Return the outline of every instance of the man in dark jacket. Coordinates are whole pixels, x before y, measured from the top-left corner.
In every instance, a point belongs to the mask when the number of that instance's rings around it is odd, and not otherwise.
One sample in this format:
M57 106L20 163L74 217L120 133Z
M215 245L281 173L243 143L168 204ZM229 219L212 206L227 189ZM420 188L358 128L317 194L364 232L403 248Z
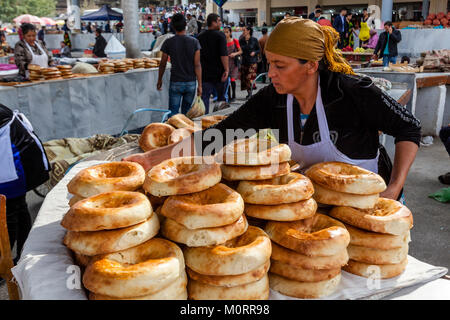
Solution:
M341 8L340 15L335 18L333 22L333 26L335 30L339 33L340 37L340 39L338 43L338 48L341 49L344 47L345 40L348 36L349 25L346 19L347 11L345 8Z
M101 30L99 29L98 28L95 32L96 37L96 41L94 46L93 53L96 57L106 57L104 50L107 44L106 40L105 39L101 34Z
M383 57L383 66L388 66L390 62L394 64L396 63L396 58L398 54L397 45L401 40L401 32L393 27L392 21L387 21L384 25L385 30L380 36L374 51L374 57L377 61L378 57Z

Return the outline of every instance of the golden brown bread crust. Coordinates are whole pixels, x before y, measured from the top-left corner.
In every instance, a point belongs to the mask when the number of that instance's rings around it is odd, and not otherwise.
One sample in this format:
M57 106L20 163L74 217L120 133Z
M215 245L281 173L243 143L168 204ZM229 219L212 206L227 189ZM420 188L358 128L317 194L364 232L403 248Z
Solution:
M405 243L403 247L394 249L384 250L369 248L364 247L360 246L349 245L347 249L350 259L357 261L362 262L369 264L375 264L379 265L388 264L397 264L401 262L407 258L409 245Z
M180 157L167 160L153 167L147 174L145 178L144 187L145 191L157 196L164 196L188 194L205 190L219 183L221 179L221 174L220 165L207 159L200 157Z
M404 246L404 244L410 242L410 231L408 230L405 234L401 235L395 235L385 234L368 231L354 227L344 223L350 235L350 244L353 245L385 250L399 248Z
M157 292L147 295L136 297L121 298L98 294L91 292L89 294L89 300L187 300L187 274L183 271L181 275L165 288L164 288Z
M258 281L239 286L231 287L227 287L213 286L197 281L191 279L188 284L188 289L189 299L196 300L267 300L269 297L269 283L267 275L265 275Z
M86 198L82 197L81 197L77 195L73 195L70 199L69 202L69 206L71 207L79 201L83 200L84 199Z
M168 145L168 140L171 135L175 130L172 126L167 124L161 123L151 123L145 127L139 139L139 145L141 149L145 152L154 149Z
M272 259L271 264L270 272L284 277L288 279L303 282L316 282L321 281L328 280L336 276L341 273L341 268L327 269L320 269L316 270L312 269L304 269L300 267L294 266L280 262Z
M171 219L166 218L162 224L161 231L162 235L168 239L180 243L182 243L190 247L194 247L211 246L223 243L242 234L247 230L248 224L244 214L234 222L224 226L211 228L189 229Z
M138 245L154 237L159 232L159 222L156 214L152 214L149 219L139 224L124 228L112 230L92 231L83 231L79 232L75 231L68 231L64 238L64 244L72 250L85 255L91 256L109 253L127 249Z
M202 128L203 130L212 126L218 123L227 118L227 116L225 115L212 115L210 116L205 116L201 118L202 126Z
M319 298L327 296L333 293L337 289L341 279L341 273L331 279L317 282L302 282L291 280L273 273L269 272L270 288L283 294L288 296L305 299L308 298Z
M180 113L173 116L167 120L167 123L178 129L181 128L194 128L194 122L183 114Z
M293 221L310 218L316 213L317 208L317 204L313 198L309 198L311 199L301 201L294 203L275 205L263 205L245 204L245 208L244 211L246 215L255 218L267 220L282 221Z
M358 275L363 277L375 279L386 279L398 276L404 271L406 267L408 262L407 258L399 263L395 264L391 264L379 265L369 264L353 260L349 260L348 264L342 269L350 273Z
M286 162L290 160L291 154L290 148L285 144L279 144L275 141L262 139L238 139L227 145L220 151L216 154L216 160L220 163L229 165L252 166L268 165L278 163Z
M121 161L117 162L112 162L96 165L82 170L68 183L67 187L69 192L75 195L86 198L100 193L112 191L134 191L140 188L144 182L145 176L145 172L142 166L136 162Z
M230 224L237 220L242 214L244 210L244 203L240 194L223 184L219 183L214 186L206 190L199 192L187 195L170 196L164 203L161 210L161 214L168 218L172 219L190 229L218 227Z
M329 214L334 217L351 225L365 230L395 235L403 235L413 227L413 218L410 210L399 202L391 199L383 198L379 198L375 205L372 209L368 209L364 210L350 207L336 207L331 210Z
M64 228L73 231L89 231L108 230L122 228L140 223L148 219L152 213L152 208L149 201L145 195L139 192L121 191L114 191L96 195L78 202L72 206L62 219L61 224Z
M83 276L83 284L89 291L108 296L122 298L138 297L155 293L167 287L171 284L184 273L184 259L181 249L173 243L167 240L158 238L154 238L138 246L117 252L96 257L92 263L88 265Z
M331 205L338 206L348 206L357 208L368 209L373 208L378 200L380 194L365 195L361 195L346 193L339 192L328 189L321 186L313 182L314 189L314 193L313 197L318 203Z
M344 225L338 221L325 215L317 213L312 217L307 219L290 222L281 222L269 221L266 226L265 230L271 239L273 241L281 245L304 255L313 256L329 256L334 255L346 248L350 241L350 236Z
M84 255L73 251L74 259L75 264L85 269L90 262L92 258L91 256Z
M203 275L192 270L191 268L186 268L190 278L197 281L213 286L232 287L243 285L254 282L259 280L266 275L270 267L270 260L267 260L264 264L257 268L248 272L242 274L236 275L227 275L223 276L209 275Z
M338 253L332 256L323 256L312 257L300 254L292 250L288 249L276 244L275 242L272 242L272 252L271 259L275 261L279 261L285 264L287 264L305 269L319 270L326 269L332 269L339 268L343 266L347 263L349 259L347 249L344 249Z
M241 181L238 186L237 190L243 198L245 203L265 205L276 205L296 202L309 199L313 195L314 191L311 181L306 177L298 173L292 172L289 174L271 179L256 181Z
M288 174L290 171L290 167L288 162L281 162L283 163L278 163L261 166L237 166L223 165L221 166L223 178L229 181L254 180L262 180L271 179L280 176Z
M331 190L346 193L365 195L381 193L386 189L386 185L382 177L377 174L363 168L353 165L341 162L322 162L311 166L305 173L313 182Z
M194 129L190 128L180 128L173 131L168 138L168 145L176 143L190 136L191 136L194 131Z
M230 240L222 245L212 246L207 247L185 248L184 252L187 266L196 272L205 275L213 275L217 276L228 275L238 275L249 272L257 268L269 260L271 253L271 242L266 233L257 227L249 226L246 232L241 235Z

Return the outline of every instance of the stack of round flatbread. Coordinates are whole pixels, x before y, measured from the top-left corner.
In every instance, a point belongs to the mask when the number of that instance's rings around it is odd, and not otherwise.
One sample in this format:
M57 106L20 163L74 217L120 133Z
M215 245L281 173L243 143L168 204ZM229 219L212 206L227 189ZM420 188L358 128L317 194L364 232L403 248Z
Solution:
M69 79L77 77L72 73L72 66L70 65L58 65L57 67L61 74L64 79Z
M30 64L28 65L29 75L29 80L34 81L38 81L43 79L43 77L41 73L41 69L43 69L38 65Z
M145 63L143 59L134 59L133 62L134 66L134 69L145 68Z
M283 222L269 221L264 229L272 241L271 266L269 276L271 289L285 295L300 298L318 298L330 295L337 289L341 278L341 268L348 262L347 246L351 237L342 223L323 214L317 213L310 218L289 222Z
M104 61L106 62L101 62L99 65L99 72L100 72L104 74L111 74L115 73L115 64L109 61Z
M380 193L386 189L386 185L382 177L377 174L363 168L353 165L341 162L324 162L313 165L304 173L312 180L314 187L314 198L318 203L337 206L347 206L364 209L373 208L377 202Z
M55 67L50 67L48 68L42 68L41 70L41 74L44 76L45 80L59 80L63 79L62 76L61 72Z
M189 279L188 290L189 298L195 300L267 300L269 296L269 282L267 274L270 266L271 242L266 233L260 228L249 226L245 233L220 245L201 247L186 247L184 251Z
M350 259L348 263L343 269L348 272L364 277L379 279L391 278L400 275L405 269L407 264L408 244L410 241L410 230L413 225L413 218L410 210L399 202L394 200L383 198L379 198L373 209L361 209L349 207L334 207L329 214L339 220L344 222L351 238L348 252Z
M187 279L182 251L178 246L168 240L153 238L158 234L160 227L159 219L146 195L136 191L142 188L146 173L139 164L125 161L101 164L81 170L68 184L68 191L76 196L69 209L60 224L68 230L64 238L64 244L73 251L75 261L84 271L83 284L90 292L89 298L97 300L126 299L187 299Z
M119 60L115 61L114 62L114 71L115 73L120 72L126 72L128 69L128 64L127 66L126 62Z
M311 211L309 215L314 214L316 209L315 200L309 200L313 192L310 180L296 173L290 173L289 161L291 154L289 147L284 144L279 144L269 140L257 139L239 139L225 146L216 156L217 161L222 163L221 167L224 183L235 187L242 196L245 203L245 211L250 223L263 228L265 220L292 221L305 216L307 210Z
M160 233L166 238L186 246L185 256L189 270L190 281L187 287L190 299L268 299L269 291L267 273L270 254L270 241L263 230L256 228L249 228L244 212L244 203L240 194L220 182L221 178L220 165L216 163L212 157L181 157L164 161L150 170L147 174L143 189L155 197L167 197L160 210L163 219Z

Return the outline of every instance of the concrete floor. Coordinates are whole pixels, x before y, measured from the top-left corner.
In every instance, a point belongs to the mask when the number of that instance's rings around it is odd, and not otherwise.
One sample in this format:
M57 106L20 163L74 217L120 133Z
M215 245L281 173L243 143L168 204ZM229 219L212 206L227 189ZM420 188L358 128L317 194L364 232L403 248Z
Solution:
M413 214L414 220L414 226L411 232L411 241L408 254L422 261L437 266L442 266L450 269L450 203L444 204L428 197L429 194L433 193L442 188L447 187L438 181L437 177L442 174L450 171L450 159L443 145L438 138L435 138L432 146L420 148L415 161L411 169L405 184L405 188L406 204ZM32 218L34 220L42 204L43 199L37 196L32 192L27 193L27 200ZM232 105L242 105L245 101L246 92L240 92L238 82L237 89L237 100ZM8 299L7 289L4 283L0 287L0 300L4 300ZM263 85L258 84L258 89Z

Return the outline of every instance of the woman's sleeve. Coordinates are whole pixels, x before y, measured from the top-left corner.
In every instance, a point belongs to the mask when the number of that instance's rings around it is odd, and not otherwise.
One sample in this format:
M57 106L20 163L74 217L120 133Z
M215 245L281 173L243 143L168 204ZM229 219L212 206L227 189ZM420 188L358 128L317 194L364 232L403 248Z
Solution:
M236 39L234 39L235 44L237 49L240 49L241 47L239 41Z
M14 60L16 65L19 69L19 73L21 74L25 74L25 69L26 71L27 67L28 62L27 62L25 49L21 44L20 42L17 42L14 49Z
M201 132L203 137L213 136L215 139L207 140L203 139L202 144L202 151L212 142L219 143L222 147L226 144L230 142L230 135L234 137L234 133L238 134L239 132L247 134L247 137L251 136L259 130L271 127L270 126L271 109L270 105L271 103L270 98L271 94L269 93L270 87L266 87L253 96L242 106L227 117L227 118L216 125L202 131ZM196 137L196 146L199 145ZM216 129L214 131L207 132L212 129Z
M261 50L259 44L258 40L255 37L254 39L254 49L255 55L259 54Z
M376 86L369 79L363 79L359 82L363 83L353 90L359 91L358 96L364 97L364 101L355 101L355 103L360 109L360 114L366 124L370 127L392 136L395 137L395 143L402 141L410 141L415 143L420 147L421 131L421 125L419 120L407 109L401 105L394 99Z

